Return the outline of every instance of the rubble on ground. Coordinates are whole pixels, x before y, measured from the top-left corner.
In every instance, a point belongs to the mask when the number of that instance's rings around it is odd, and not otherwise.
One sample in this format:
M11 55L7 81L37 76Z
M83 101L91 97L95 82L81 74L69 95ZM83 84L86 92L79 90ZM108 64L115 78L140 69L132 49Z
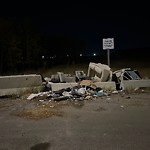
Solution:
M75 74L66 74L62 72L58 72L55 74L53 74L49 77L45 77L45 78L41 75L20 76L22 77L15 76L15 78L11 76L7 79L7 81L5 76L5 80L8 82L8 79L12 79L10 85L5 86L6 84L2 84L0 88L0 96L6 96L6 92L8 94L13 94L20 91L27 89L27 87L34 89L35 88L33 87L38 85L37 90L41 87L43 92L36 93L32 93L27 99L30 100L34 98L36 98L42 95L47 95L47 97L52 99L56 101L59 101L69 99L77 99L81 100L88 99L87 97L96 97L108 95L106 91L114 91L113 93L117 94L119 91L129 89L134 89L146 87L150 87L150 80L148 79L143 79L140 75L138 71L130 68L121 69L116 71L112 71L112 69L107 65L99 63L95 63L91 62L90 61L87 74L82 70L77 70L76 69ZM21 83L20 85L20 81L22 81ZM3 83L2 80L0 81Z
M15 113L17 116L25 118L34 119L47 118L53 116L63 116L63 113L60 108L65 105L72 105L79 108L83 107L84 103L87 101L94 100L101 97L102 100L105 96L105 100L109 103L112 99L110 96L114 94L118 94L126 89L125 87L134 82L134 92L140 91L144 92L147 89L141 89L140 86L146 87L150 87L150 80L143 80L138 71L128 68L123 69L119 70L113 72L109 66L103 64L97 63L90 63L89 66L87 76L83 70L77 70L74 75L70 74L66 74L62 72L58 72L55 74L53 74L49 77L43 78L41 75L42 82L42 86L43 86L42 90L36 91L32 91L30 95L27 94L27 96L24 95L27 100L26 103L31 103L34 105L30 105L30 108L24 109L24 108L19 111L17 110ZM126 106L120 104L120 108L124 110ZM96 111L106 110L101 107L100 106ZM126 99L130 99L129 95ZM129 80L129 83L124 82ZM26 81L22 80L26 83ZM140 83L137 82L140 81Z
M42 95L46 95L46 99L57 101L68 100L68 99L75 100L86 100L94 98L108 95L109 87L107 90L102 88L101 84L96 84L99 83L103 83L107 84L110 82L114 82L115 84L115 89L111 90L112 94L117 94L121 91L125 89L125 86L124 81L129 81L133 80L137 85L139 89L140 85L138 85L137 80L142 80L142 84L143 82L145 84L142 78L137 70L134 70L130 68L127 68L119 70L113 72L111 68L107 65L99 63L95 63L91 62L89 64L87 76L86 73L85 74L83 70L77 70L74 75L68 74L66 74L62 72L58 72L55 74L51 75L51 77L46 77L44 78L45 84L45 91L47 92L43 92L35 94L32 94L26 99L30 100L34 98ZM56 84L56 88L52 88L54 84ZM147 83L150 83L150 79L149 82Z
M80 83L76 86L69 88L62 89L57 91L52 91L49 87L49 90L45 92L40 92L35 94L33 93L26 98L29 100L33 99L37 97L42 97L44 95L47 100L51 100L58 101L71 99L74 100L83 100L88 99L94 97L106 96L107 94L104 90L99 87L97 87L93 84L95 83L91 83L91 81L88 82L92 84L90 84L89 84L85 86L84 84L84 80L80 82L78 82Z

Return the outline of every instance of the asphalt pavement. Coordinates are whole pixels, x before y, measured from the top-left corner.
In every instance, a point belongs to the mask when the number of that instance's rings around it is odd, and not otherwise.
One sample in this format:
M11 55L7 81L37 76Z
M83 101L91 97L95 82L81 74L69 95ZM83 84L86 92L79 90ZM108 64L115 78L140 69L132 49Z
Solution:
M10 98L0 98L0 150L149 150L150 148L150 92L140 92L142 93L118 94L112 94L109 96L105 96L89 100L68 102L64 101L53 103L53 105L49 105L49 109L53 110L55 113L51 112L52 116L46 107L46 112L40 111L41 112L36 111L36 116L35 118L29 109L37 108L36 110L41 109L41 106L45 108L47 103L43 103L39 108L39 102L37 105L36 101L30 101L25 98L18 98L14 99ZM40 114L40 117L37 116ZM56 103L58 103L57 107ZM45 115L41 115L42 113Z

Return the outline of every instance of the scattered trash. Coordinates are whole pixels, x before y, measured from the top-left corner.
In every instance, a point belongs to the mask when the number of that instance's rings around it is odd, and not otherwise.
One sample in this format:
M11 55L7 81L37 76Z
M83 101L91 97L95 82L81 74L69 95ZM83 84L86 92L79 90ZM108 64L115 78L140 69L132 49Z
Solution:
M132 97L129 96L127 97L126 98L126 99L130 99Z
M119 106L124 109L124 105Z
M104 96L104 94L103 90L99 90L101 91L96 92L96 96L100 97L98 96Z
M86 91L86 89L84 88L79 88L77 91L78 94L80 95L84 95Z
M39 100L40 102L44 102L44 100Z
M51 105L50 108L54 108L55 107Z
M43 78L45 85L45 91L47 92L41 92L36 94L32 94L26 99L30 100L35 98L36 97L45 95L46 99L50 102L52 101L73 100L86 100L98 97L107 96L111 95L110 94L110 93L114 94L118 94L118 93L123 91L123 87L122 82L124 80L140 80L142 79L138 71L130 68L121 69L114 72L112 72L111 68L107 65L99 63L95 63L91 62L89 64L87 76L82 70L75 71L75 75L67 74L66 74L62 72L58 72L55 74L51 75L51 77L47 77ZM110 81L114 81L116 84L116 90L115 90L111 92L103 92L105 91L101 87L97 87L95 83L98 82L107 82ZM64 83L68 84L69 82L77 82L76 86L70 86L67 88L60 88L61 85L58 85L60 90L52 91L52 87L54 83ZM139 89L138 87L133 90L137 91ZM108 97L105 99L109 100L112 98ZM39 100L40 102L44 102L44 100ZM61 87L65 87L67 86L63 86ZM129 96L128 99L130 98Z
M138 91L139 89L140 88L135 88L134 91Z
M70 97L71 99L72 95L70 93L70 92L65 91L61 94L64 96Z
M37 94L32 93L27 99L30 100L34 98L39 96L41 93L37 93Z
M111 98L109 97L105 98L108 100L111 100Z
M75 71L76 78L76 82L88 79L88 78L84 72L85 71Z
M86 95L85 100L89 100L92 99L92 96L87 96Z
M118 91L113 91L112 94L118 94L120 92Z
M89 80L84 81L83 79L82 85L80 85L80 82L78 86L74 86L71 88L66 88L56 91L52 91L50 90L46 92L42 92L35 94L32 93L27 99L30 100L36 98L34 97L43 96L48 100L47 101L51 102L52 100L54 101L71 100L86 100L91 99L95 97L107 96L106 95L108 94L106 93L99 87L97 87L93 84L86 84L89 86L85 86L83 83L88 83L86 82ZM39 102L45 102L46 100L40 99Z

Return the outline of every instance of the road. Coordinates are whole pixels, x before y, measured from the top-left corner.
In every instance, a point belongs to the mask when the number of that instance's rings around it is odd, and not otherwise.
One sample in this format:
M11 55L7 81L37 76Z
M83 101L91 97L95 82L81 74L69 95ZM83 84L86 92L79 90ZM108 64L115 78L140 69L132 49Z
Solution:
M136 93L126 93L112 94L109 96L105 96L90 100L68 102L64 101L56 102L49 102L50 104L40 101L40 103L35 101L30 101L26 99L26 97L11 99L13 98L0 98L0 150L148 150L150 146L150 94L149 90L144 92ZM35 113L31 113L30 109L34 110Z

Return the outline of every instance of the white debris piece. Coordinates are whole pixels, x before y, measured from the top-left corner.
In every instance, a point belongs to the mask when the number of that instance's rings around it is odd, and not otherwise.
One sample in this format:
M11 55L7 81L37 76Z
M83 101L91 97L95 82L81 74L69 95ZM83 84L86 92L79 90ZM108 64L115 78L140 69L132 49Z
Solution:
M86 89L84 88L80 88L80 90L79 88L77 92L82 95L84 95L86 91Z
M111 93L113 94L118 94L120 92L116 90Z
M69 93L71 92L67 92L65 91L61 94L64 96L72 97L73 96Z
M102 82L111 81L112 79L112 73L111 68L107 65L99 63L96 63L90 62L88 70L88 72L87 76L90 77L91 75L91 71L93 71L95 76L92 78L95 80L98 82L98 81Z
M30 100L34 98L39 96L41 93L36 93L38 94L31 93L33 94L29 94L31 95L26 99Z
M44 80L48 82L52 79L48 77L45 77Z

